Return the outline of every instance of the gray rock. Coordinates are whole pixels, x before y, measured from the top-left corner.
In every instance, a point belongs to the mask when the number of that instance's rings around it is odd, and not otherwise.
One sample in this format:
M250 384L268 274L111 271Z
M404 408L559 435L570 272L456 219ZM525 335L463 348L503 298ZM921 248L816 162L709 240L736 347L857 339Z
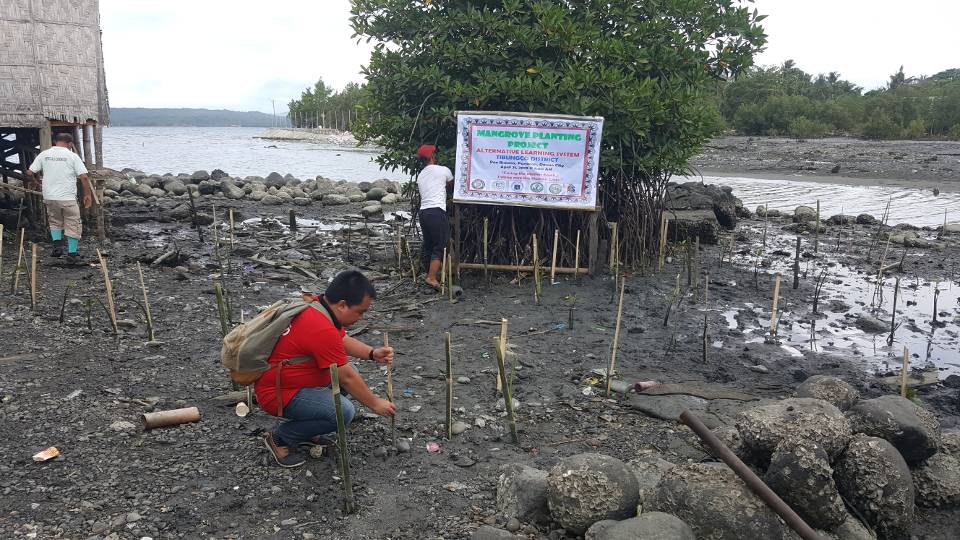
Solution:
M198 191L202 195L211 195L215 193L220 187L220 183L216 181L210 180L202 180L197 186Z
M451 430L454 435L458 435L464 432L469 429L469 425L464 422L460 421L456 421L451 425Z
M944 233L960 233L960 223L953 222L951 223L947 223L945 226L941 227Z
M514 534L508 531L485 525L477 529L470 537L471 540L513 540L517 538Z
M671 421L677 421L681 413L687 409L696 411L705 409L709 401L699 397L679 394L675 395L658 395L632 394L628 399L629 406L646 414L653 417Z
M384 190L388 193L397 193L396 185L392 181L385 179L378 179L373 182L371 187L380 188Z
M388 193L382 188L377 188L375 187L366 192L366 200L375 201L380 201Z
M794 222L800 223L804 223L816 220L817 216L816 210L810 207L806 206L797 206L794 211L793 218Z
M878 533L879 537L896 538L908 535L914 516L914 494L911 474L901 454L886 440L857 433L835 465L835 477L840 493L867 521Z
M912 472L915 491L916 503L921 506L928 507L955 507L960 506L960 433L948 433L942 435L943 445L941 451L915 466Z
M256 190L251 192L246 196L250 199L256 201L262 201L262 199L268 195L265 191Z
M113 422L109 427L115 431L132 431L137 429L137 426L131 422L121 420Z
M292 200L294 204L300 206L308 206L312 204L312 200L310 198L304 197L296 197Z
M612 457L593 453L585 453L564 458L551 469L548 478L548 503L552 518L570 532L580 535L595 522L605 519L624 519L636 513L639 491L636 477L625 463Z
M122 188L122 179L115 177L109 177L104 180L104 190L111 190L119 193Z
M713 214L713 219L721 226L728 229L735 228L737 221L737 208L742 206L742 202L732 195L732 189L727 186L706 185L700 182L686 182L681 184L669 183L667 189L666 205L671 211L707 211ZM702 235L700 241L704 241Z
M598 540L602 537L600 536L607 528L620 522L616 520L602 520L595 523L588 528L584 535L584 540Z
M865 314L861 314L856 321L856 326L865 332L872 333L882 333L889 332L890 328L889 322L882 321L870 315Z
M782 212L780 210L772 209L766 209L762 204L757 207L756 213L758 218L777 218L782 216Z
M799 385L796 390L796 397L820 399L830 403L841 410L846 410L853 406L860 398L859 392L848 383L835 377L823 375L813 375Z
M365 206L361 209L361 214L363 217L370 218L380 217L383 215L383 211L382 206L378 203Z
M279 205L283 203L283 199L276 195L265 194L261 199L260 202L266 205Z
M817 532L826 539L837 540L876 540L876 535L853 516L847 514L845 521L833 531L818 530Z
M909 400L898 395L887 395L857 403L850 411L850 419L854 432L885 439L892 443L908 463L915 463L928 458L936 453L940 445L940 424L933 414Z
M785 439L778 444L772 456L770 465L764 477L765 483L773 490L813 528L832 530L839 526L847 518L847 512L833 478L833 472L826 453L816 442L802 439Z
M697 540L690 526L682 520L675 516L660 512L644 512L640 516L617 522L605 528L596 536L597 540Z
M322 202L324 206L338 205L342 205L347 204L351 202L349 198L343 195L337 194L329 194L324 197Z
M699 237L701 242L707 244L716 244L720 234L720 224L714 211L709 209L700 209L698 210L672 210L667 214L670 220L668 233L670 237L677 238Z
M676 466L666 473L658 486L649 506L651 510L672 514L688 524L698 538L717 540L742 540L749 531L749 538L789 538L789 527L726 466L718 463L690 463Z
M666 472L676 465L664 459L658 454L653 453L630 461L628 464L633 471L637 479L638 484L639 504L641 508L652 495L656 491L656 487Z
M399 196L393 193L389 193L379 200L383 204L396 204L399 200Z
M237 187L231 179L226 178L221 180L220 187L225 197L232 199L241 199L246 195L244 189Z
M361 181L356 184L356 187L360 190L364 192L366 192L373 188L374 184L371 182L365 181Z
M286 181L283 176L275 172L271 172L264 181L264 183L268 188L271 187L279 188L286 185Z
M545 521L549 518L547 472L516 463L501 467L497 484L496 499L497 512L505 516L518 518L524 521Z
M856 218L856 223L862 225L873 225L878 223L878 220L873 216L869 214L859 214Z
M202 181L208 180L211 178L209 173L204 170L199 170L195 172L190 176L192 183L196 184Z
M783 439L794 437L817 441L821 444L832 461L846 446L852 434L850 423L840 410L826 401L809 398L789 398L771 404L757 407L744 411L738 415L736 426L748 450L757 457L757 463L766 463L776 447Z
M229 178L229 174L224 171L220 169L214 169L210 174L210 179L215 180L221 180L225 178Z
M158 188L153 188L150 190L150 194L152 197L161 198L165 197L168 193L162 189Z
M137 183L132 186L131 192L139 196L143 197L147 197L152 195L152 188L146 184Z

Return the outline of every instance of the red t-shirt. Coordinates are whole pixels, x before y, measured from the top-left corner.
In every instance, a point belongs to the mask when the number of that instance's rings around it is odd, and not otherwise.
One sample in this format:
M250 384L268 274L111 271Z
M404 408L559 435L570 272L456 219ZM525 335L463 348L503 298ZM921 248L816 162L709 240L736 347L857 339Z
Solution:
M293 319L289 328L279 339L268 361L272 364L277 364L283 360L299 357L310 356L314 360L282 366L280 393L284 407L302 387L327 387L331 382L329 367L334 364L342 366L348 363L343 341L346 331L336 326L325 314L312 307L305 310ZM255 385L256 397L262 409L269 414L276 416L278 409L275 378L279 368L273 368L263 373Z

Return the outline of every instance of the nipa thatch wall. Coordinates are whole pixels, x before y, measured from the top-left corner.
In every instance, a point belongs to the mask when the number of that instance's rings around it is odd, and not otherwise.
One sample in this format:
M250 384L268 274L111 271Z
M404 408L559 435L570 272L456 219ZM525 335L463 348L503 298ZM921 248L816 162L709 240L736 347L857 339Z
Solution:
M90 119L104 125L108 120L108 105L102 57L98 0L0 0L0 127L42 127L46 118L82 124Z

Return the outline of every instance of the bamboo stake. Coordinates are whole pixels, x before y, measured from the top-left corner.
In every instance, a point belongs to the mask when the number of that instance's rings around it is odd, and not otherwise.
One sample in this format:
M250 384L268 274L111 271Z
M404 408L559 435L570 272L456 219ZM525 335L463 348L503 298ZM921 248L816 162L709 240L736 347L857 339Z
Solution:
M441 297L445 294L447 285L446 281L447 273L447 250L448 249L444 248L441 262L440 277L440 291Z
M485 216L483 223L483 255L484 275L485 281L489 284L490 280L489 276L488 267L489 262L488 259L488 233L489 219Z
M933 308L932 325L935 329L938 325L938 297L940 292L939 289L939 281L935 285L933 301Z
M228 327L224 299L223 289L220 283L214 283L215 294L221 330L221 336L224 337L228 334Z
M555 229L553 244L553 251L552 258L550 280L551 278L551 285L555 285L559 282L556 282L555 278L557 263L557 255L559 235L559 230Z
M816 208L816 220L815 229L814 252L815 254L819 254L819 240L820 218L820 201L821 200L817 199Z
M575 256L574 275L579 283L579 269L580 247L580 237L581 233L579 229L576 235L575 252Z
M611 354L610 361L606 375L606 395L608 398L611 394L611 385L615 367L621 323L623 307L623 303L625 284L624 278L621 283L617 314L614 337L611 349Z
M414 262L410 246L405 236L403 236L402 241L403 245L405 245L408 257L409 263L410 261L411 278L413 282L416 282L416 271Z
M15 268L11 289L11 294L16 294L18 289L19 281L19 276L22 270L21 266L24 255L24 248L23 248L25 232L25 228L21 228L20 240L19 245L17 261Z
M614 269L616 264L616 248L618 241L618 222L613 222L611 225L610 250L608 259L608 263L610 274L614 273Z
M704 319L702 339L702 360L704 364L708 363L708 313L704 312Z
M505 317L501 319L501 324L499 340L499 347L503 352L504 357L506 357L507 343L508 321ZM497 376L496 383L496 390L497 394L501 394L503 390L503 373L501 373Z
M658 252L659 250L658 272L662 272L665 258L665 251L667 240L667 233L669 220L665 214L661 214L661 223Z
M37 248L36 244L32 242L31 245L31 279L30 283L31 289L31 310L36 312L37 300Z
M909 352L906 346L905 348L904 346L903 353L900 395L905 398L907 397L907 381L909 370Z
M893 304L891 316L890 333L887 340L889 345L892 345L894 341L896 325L896 311L900 282L900 277L896 278L893 300Z
M3 239L4 225L0 222L0 280L2 280L3 254Z
M540 273L538 249L538 242L537 235L534 233L532 240L532 244L534 275L535 302L538 306L540 303Z
M387 397L390 402L394 404L393 372L393 362L387 364ZM396 420L395 415L390 417L390 422L391 438L393 446L396 447L397 442L396 435ZM383 342L385 347L389 347L389 334L385 332Z
M111 323L114 334L118 333L117 319L112 291L112 283L110 279L107 264L98 247L96 251L100 265L104 281Z
M797 235L796 242L796 247L795 258L793 268L793 289L796 290L799 288L799 278L801 246L801 237Z
M447 439L452 440L453 435L452 426L453 382L452 367L451 334L446 331L445 336L446 378L446 425Z
M234 213L234 209L230 208L228 213L229 215L230 240L231 253L235 247L235 230Z
M447 265L446 265L448 276L447 274L448 289L447 287L448 296L448 300L452 303L454 298L453 294L454 268L453 262L452 253L447 255Z
M148 341L154 341L155 339L153 322L148 297L141 265L138 260L137 265L138 273L143 295L146 318L148 329Z
M58 322L62 324L65 319L65 309L70 289L75 286L75 282L71 281L66 284L59 314Z
M512 389L504 383L503 388L503 395L505 402L505 408L507 415L507 421L513 443L519 445L519 440L517 432L513 408ZM500 380L506 381L505 372L506 374L505 363L506 348L500 348L500 345L494 337L498 368L500 376ZM505 318L501 321L505 322Z
M773 296L772 310L770 328L770 335L775 338L777 335L777 329L778 321L777 317L779 298L781 275L778 273L775 278L775 282Z
M354 500L352 487L352 483L350 475L349 452L347 445L344 421L341 402L341 393L338 370L338 364L331 364L330 369L332 380L333 399L335 407L335 413L337 425L338 445L339 454L340 470L344 488L344 512L351 515L354 511Z

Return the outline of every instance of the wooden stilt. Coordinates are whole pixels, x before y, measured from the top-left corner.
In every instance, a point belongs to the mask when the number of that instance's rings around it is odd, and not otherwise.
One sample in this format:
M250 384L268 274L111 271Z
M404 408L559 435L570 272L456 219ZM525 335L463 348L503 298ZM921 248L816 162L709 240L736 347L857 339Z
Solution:
M606 395L608 398L611 394L611 385L615 369L617 352L621 325L625 284L625 278L621 282L615 330L613 341L611 348L611 355L606 377Z

